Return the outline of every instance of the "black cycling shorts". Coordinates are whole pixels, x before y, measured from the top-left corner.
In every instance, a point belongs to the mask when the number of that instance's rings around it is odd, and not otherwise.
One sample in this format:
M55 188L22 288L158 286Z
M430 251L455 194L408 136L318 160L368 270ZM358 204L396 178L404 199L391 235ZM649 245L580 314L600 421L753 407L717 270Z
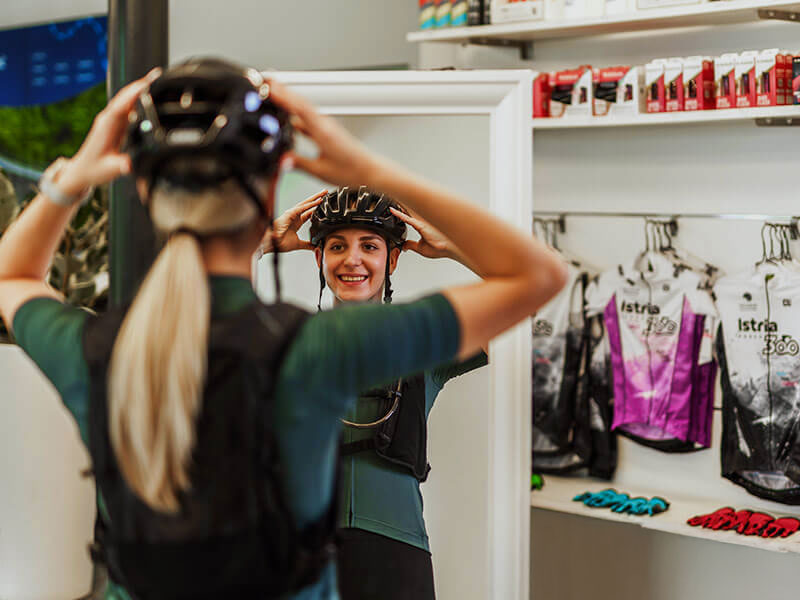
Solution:
M380 535L351 527L340 531L341 544L338 555L338 582L341 600L435 600L435 595L431 555L423 549Z

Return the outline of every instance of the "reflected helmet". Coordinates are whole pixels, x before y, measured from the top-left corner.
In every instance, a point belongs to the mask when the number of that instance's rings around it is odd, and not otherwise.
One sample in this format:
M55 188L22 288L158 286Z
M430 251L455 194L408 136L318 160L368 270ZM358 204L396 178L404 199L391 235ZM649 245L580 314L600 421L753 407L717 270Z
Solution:
M315 247L323 244L326 237L334 231L346 228L362 228L374 231L385 239L390 248L401 247L406 240L406 224L390 212L390 208L406 212L398 203L383 194L371 192L363 186L356 190L346 187L328 193L312 215L310 231L311 242Z

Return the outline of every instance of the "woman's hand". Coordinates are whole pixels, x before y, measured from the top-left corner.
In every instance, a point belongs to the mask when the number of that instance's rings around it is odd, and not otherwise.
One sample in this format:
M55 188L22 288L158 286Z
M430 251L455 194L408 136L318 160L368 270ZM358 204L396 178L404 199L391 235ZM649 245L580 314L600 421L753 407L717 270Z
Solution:
M124 86L96 117L86 138L78 151L63 169L59 177L58 184L62 191L71 196L76 196L91 186L107 183L130 172L131 167L129 155L119 152L128 124L128 116L138 98L161 73L161 68L155 68L144 77Z
M420 239L419 241L406 241L403 246L403 251L413 251L427 258L454 258L456 254L455 249L452 243L449 239L431 225L422 219L413 217L405 213L394 208L389 208L393 215L401 220L418 232Z
M301 240L298 235L299 228L310 219L315 209L322 201L328 191L324 189L313 196L299 203L274 220L272 229L266 233L262 241L261 248L262 254L273 251L273 245L277 246L278 252L288 252L296 250L313 250L313 247L309 241Z
M374 183L384 161L373 154L333 118L320 114L311 103L274 80L270 80L270 97L274 102L292 115L292 123L297 130L312 140L318 148L318 156L314 158L307 158L292 152L289 157L296 167L318 178L340 186L358 187L364 185L375 187Z

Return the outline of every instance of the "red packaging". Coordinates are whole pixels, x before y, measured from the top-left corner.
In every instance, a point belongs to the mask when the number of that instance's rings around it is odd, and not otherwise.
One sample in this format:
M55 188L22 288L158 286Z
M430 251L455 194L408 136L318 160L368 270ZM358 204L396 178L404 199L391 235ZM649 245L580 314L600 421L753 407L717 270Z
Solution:
M666 104L664 78L664 73L666 61L658 58L645 66L645 79L647 98L646 103L647 113L658 113L666 111Z
M641 71L637 69L636 73L631 73L631 66L617 66L593 70L593 77L593 114L597 116L605 116L611 112L612 108L616 108L615 112L623 108L627 109L637 103L640 98L641 81L639 79Z
M683 66L683 59L679 58L671 58L667 60L664 71L665 107L666 112L684 111L684 106Z
M783 77L784 91L784 100L786 105L789 105L793 103L792 77L793 61L793 56L790 52L783 51L784 67L784 73Z
M567 114L579 114L591 117L593 100L591 92L592 82L592 67L587 65L583 65L575 69L565 70L550 74L550 116L555 117L561 117Z
M785 55L776 49L762 51L756 58L756 106L777 106L786 104L785 76L786 72Z
M736 83L735 70L737 57L738 55L734 53L728 53L722 55L715 60L715 90L716 108L721 109L734 108L736 105Z
M690 111L714 109L716 105L714 94L714 62L710 57L694 56L684 59L683 85L684 89L684 110Z
M752 107L756 106L756 63L757 51L747 51L740 54L736 61L735 71L736 83L736 108L742 108Z
M533 118L542 118L550 116L550 97L551 93L550 80L550 74L545 73L539 75L534 79L533 86Z

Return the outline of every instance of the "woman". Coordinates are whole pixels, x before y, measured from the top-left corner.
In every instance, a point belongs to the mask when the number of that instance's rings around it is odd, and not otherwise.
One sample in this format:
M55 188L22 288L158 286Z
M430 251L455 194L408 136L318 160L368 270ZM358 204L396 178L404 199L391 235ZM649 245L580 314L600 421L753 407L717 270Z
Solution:
M430 467L427 460L427 420L437 396L448 380L486 364L488 356L482 351L465 361L455 361L362 394L345 421L342 445L342 493L339 504L340 543L338 557L338 582L343 600L416 598L422 600L435 598L429 539L424 524L420 483L426 480ZM450 258L470 268L470 263L454 244L424 220L409 215L394 200L368 190L344 188L330 193L322 192L296 205L276 219L274 240L280 251L314 250L320 274L320 305L324 288L331 289L334 306L368 302L392 302L390 276L395 271L401 251L413 251L427 258ZM311 219L310 242L301 241L296 233L307 220ZM406 240L407 224L419 233L419 241ZM273 238L268 239L263 250L269 253Z
M329 553L332 530L331 510L341 418L352 405L358 389L466 355L546 302L564 282L561 266L543 247L447 192L433 187L368 151L337 124L279 84L263 80L258 72L213 59L192 60L128 85L101 112L77 154L47 171L37 196L0 241L0 312L19 342L59 391L89 448L98 488L103 553L113 580L108 596L139 599L256 597L265 598L337 599L335 566ZM310 316L291 306L259 304L249 283L252 256L270 224L280 170L292 165L339 186L362 181L389 191L442 230L487 277L481 284L451 289L407 305L357 307ZM156 229L167 240L129 308L97 317L66 305L45 283L49 263L65 227L90 188L131 173ZM291 152L291 123L316 143L319 155L310 159ZM498 253L478 252L468 222L483 220L481 247L488 242ZM391 362L383 359L392 348L400 352Z

